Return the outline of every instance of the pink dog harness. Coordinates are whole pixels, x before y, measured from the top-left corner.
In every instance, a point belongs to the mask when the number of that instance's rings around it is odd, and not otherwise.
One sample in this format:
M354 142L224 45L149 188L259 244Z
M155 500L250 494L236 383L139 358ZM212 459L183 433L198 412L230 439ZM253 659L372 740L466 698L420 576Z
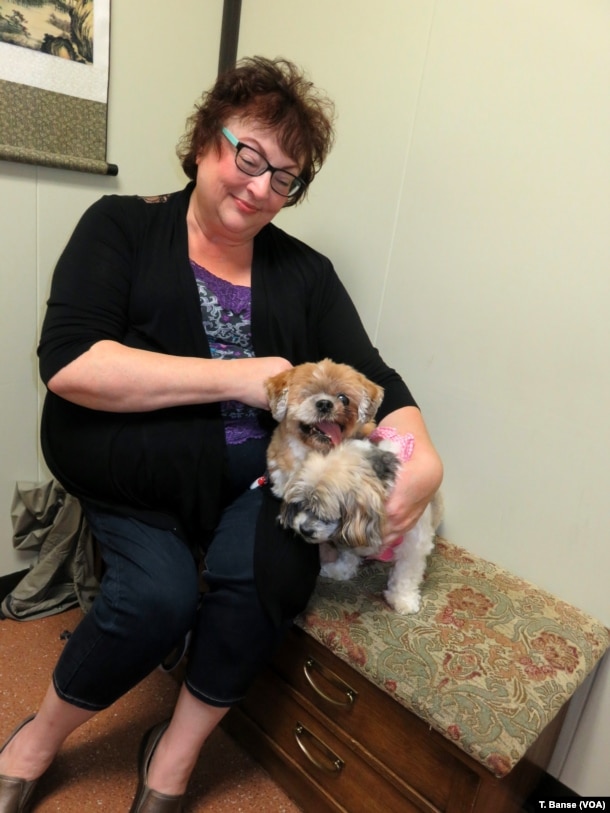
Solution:
M403 463L411 458L414 447L414 436L409 433L405 435L400 435L394 428L377 426L369 436L369 440L374 443L379 444L381 441L388 440L395 444L398 448L392 449Z

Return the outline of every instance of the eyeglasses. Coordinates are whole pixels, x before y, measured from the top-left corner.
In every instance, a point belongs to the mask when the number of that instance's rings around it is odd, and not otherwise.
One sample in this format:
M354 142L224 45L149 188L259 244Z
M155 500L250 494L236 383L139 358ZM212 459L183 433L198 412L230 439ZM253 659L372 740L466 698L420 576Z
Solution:
M221 132L236 149L235 158L235 163L239 170L250 176L260 176L267 172L271 172L271 179L270 184L273 191L286 198L294 198L306 185L303 180L286 170L276 168L272 166L260 152L238 140L227 128L223 127Z

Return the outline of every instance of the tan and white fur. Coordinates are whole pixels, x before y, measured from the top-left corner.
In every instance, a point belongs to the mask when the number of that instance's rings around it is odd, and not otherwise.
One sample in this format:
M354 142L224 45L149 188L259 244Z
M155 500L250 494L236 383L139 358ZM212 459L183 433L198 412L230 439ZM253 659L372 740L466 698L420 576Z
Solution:
M417 612L421 603L421 589L428 556L433 549L436 530L442 518L442 498L438 493L415 526L391 549L384 548L382 535L385 521L385 503L394 484L400 461L390 441L382 441L378 445L368 440L348 440L330 450L327 455L310 454L288 480L284 493L279 522L299 533L306 541L321 544L322 575L333 579L344 580L352 578L365 558L380 558L394 562L384 595L389 605L402 615ZM329 555L324 549L330 544L336 548L336 556Z
M265 385L272 415L278 423L268 448L267 463L271 490L282 502L279 521L299 534L307 541L320 545L323 576L344 580L353 577L365 557L388 558L383 542L386 500L393 487L401 459L399 446L389 439L374 443L367 439L375 427L373 420L383 396L383 389L349 366L326 359L320 362L301 364L269 379ZM391 551L389 557L394 563L385 593L386 600L398 613L413 613L419 609L427 558L433 547L436 530L442 518L442 500L438 494L417 523Z
M322 456L347 439L366 437L374 428L373 420L383 397L383 389L348 365L335 363L328 358L318 362L298 365L267 380L265 387L272 415L278 423L268 447L267 464L271 488L276 497L282 498L287 481L312 451Z

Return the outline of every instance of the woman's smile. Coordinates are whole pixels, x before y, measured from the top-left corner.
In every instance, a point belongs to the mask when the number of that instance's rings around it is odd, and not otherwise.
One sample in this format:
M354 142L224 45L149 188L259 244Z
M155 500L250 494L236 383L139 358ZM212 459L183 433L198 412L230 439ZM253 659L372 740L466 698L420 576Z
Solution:
M256 214L260 209L254 204L235 194L232 194L231 196L235 202L238 209L242 212L246 214Z

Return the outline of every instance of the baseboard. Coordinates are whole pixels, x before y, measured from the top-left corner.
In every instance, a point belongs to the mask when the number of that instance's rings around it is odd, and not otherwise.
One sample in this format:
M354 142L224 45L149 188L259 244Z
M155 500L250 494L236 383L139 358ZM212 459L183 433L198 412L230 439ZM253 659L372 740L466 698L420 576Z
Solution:
M525 803L523 809L525 813L538 813L541 809L539 802L540 800L561 799L579 799L580 796L551 775L545 773L537 787Z
M0 576L0 601L2 601L17 585L29 571L26 569L21 571L3 576Z

